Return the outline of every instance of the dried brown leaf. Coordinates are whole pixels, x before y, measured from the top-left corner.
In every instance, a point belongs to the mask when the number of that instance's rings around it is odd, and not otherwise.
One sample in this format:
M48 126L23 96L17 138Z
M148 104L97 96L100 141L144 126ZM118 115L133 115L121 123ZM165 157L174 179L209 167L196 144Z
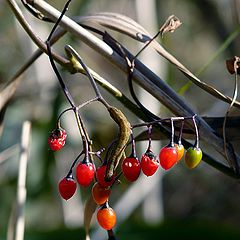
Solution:
M142 42L146 42L152 39L152 36L139 24L130 18L120 14L114 13L102 12L104 13L100 13L82 17L77 20L81 23L84 22L91 22L99 24L113 30L120 32L129 36L137 40ZM166 59L171 63L177 67L182 73L196 85L205 91L219 99L226 102L231 103L233 99L228 96L226 96L215 88L202 81L198 78L171 54L166 50L155 40L152 43L152 45L159 54ZM180 26L180 22L173 20L169 25L168 29L165 30L171 31L171 25L172 23L172 29L177 28L176 27ZM235 101L233 106L240 108L240 102Z
M175 15L172 15L168 17L168 18L163 25L160 30L160 31L162 38L164 34L168 32L172 32L171 33L175 31L182 23Z
M91 193L85 204L84 213L84 225L86 236L86 240L90 240L89 232L91 220L93 215L95 211L97 206L94 200L93 199L92 195Z

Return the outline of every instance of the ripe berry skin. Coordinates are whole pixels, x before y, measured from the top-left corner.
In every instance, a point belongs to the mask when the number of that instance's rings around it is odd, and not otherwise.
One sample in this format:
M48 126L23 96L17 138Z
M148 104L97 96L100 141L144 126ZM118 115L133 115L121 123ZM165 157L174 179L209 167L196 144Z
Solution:
M104 208L100 208L97 213L97 219L100 226L106 230L110 230L115 226L116 222L116 214L114 210L112 208L108 207L102 207Z
M78 164L76 168L76 177L79 184L84 187L88 187L94 179L95 167L92 163L88 162L82 162Z
M135 157L128 157L124 159L122 163L122 170L123 174L127 180L131 182L135 181L139 177L141 170L141 165L139 159Z
M150 150L146 152L146 153L142 155L141 162L141 168L143 172L146 176L152 176L157 170L159 166L159 162L157 161L156 157L152 151Z
M107 165L103 165L99 167L98 166L96 173L97 182L103 187L105 187L105 188L110 186L114 183L115 179L115 175L113 175L112 179L110 181L106 181L105 179L106 173Z
M111 192L111 190L108 186L107 188L103 187L98 183L95 183L92 188L92 194L93 198L96 203L96 204L101 205L105 203L108 199Z
M48 138L48 142L49 146L53 151L57 151L61 149L65 144L65 142L67 135L65 130L61 128L56 128L56 129L52 131Z
M190 147L187 151L185 155L185 164L186 164L188 168L192 169L196 167L200 162L202 158L202 152L200 148L196 147Z
M160 161L160 165L166 170L167 170L174 166L174 165L177 161L178 156L176 148L171 146L166 146L162 148L159 155Z
M75 181L72 177L66 177L64 178L60 181L58 186L59 192L62 198L66 200L70 199L74 194L76 190L77 186L76 182Z
M180 161L184 154L184 150L185 150L183 145L181 144L176 144L174 145L176 148L178 157L177 158L177 162Z

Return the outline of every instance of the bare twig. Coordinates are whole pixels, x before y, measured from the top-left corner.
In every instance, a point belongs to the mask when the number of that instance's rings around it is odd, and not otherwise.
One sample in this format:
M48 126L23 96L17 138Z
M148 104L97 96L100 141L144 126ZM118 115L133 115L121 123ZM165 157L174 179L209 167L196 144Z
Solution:
M27 164L28 159L29 147L30 137L31 127L31 123L27 121L23 124L22 130L21 143L21 149L19 165L18 182L17 193L16 212L17 210L16 219L16 223L15 240L23 240L24 238L25 218L24 210L26 199L26 193L27 195L26 188Z

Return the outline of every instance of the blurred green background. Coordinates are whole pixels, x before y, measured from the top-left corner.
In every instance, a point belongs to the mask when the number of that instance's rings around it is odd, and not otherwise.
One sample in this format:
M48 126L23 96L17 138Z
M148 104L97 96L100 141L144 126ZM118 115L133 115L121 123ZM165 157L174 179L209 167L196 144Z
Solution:
M84 239L83 218L83 207L91 189L78 189L76 196L66 203L61 200L57 190L57 183L67 173L71 163L81 150L81 143L74 117L71 113L64 115L62 125L68 132L67 144L62 151L54 153L49 150L47 140L49 133L54 127L58 114L68 106L46 56L41 56L23 76L23 80L5 114L0 142L0 153L13 146L6 161L0 161L0 239L6 239L9 220L16 197L16 188L18 169L19 150L17 146L20 140L22 123L26 120L31 120L32 130L27 178L26 227L25 239L35 240L40 239ZM109 204L116 208L120 219L116 231L117 239L152 239L156 238L175 239L183 238L188 239L240 239L240 193L239 181L226 176L204 163L192 171L188 170L182 162L166 173L159 169L156 177L148 178L142 176L138 184L130 184L123 180L113 191ZM225 60L239 54L239 38L238 33L228 42L229 38L239 26L240 14L240 2L236 0L148 0L114 0L82 1L73 0L67 15L72 16L101 12L116 12L129 16L141 24L154 35L167 17L173 13L184 23L175 33L166 35L162 41L164 47L196 74L206 65L200 76L202 80L212 85L225 94L231 96L233 92L233 77L229 75L225 67ZM32 55L36 48L14 17L6 1L0 1L0 47L0 86L4 86L22 65ZM76 47L87 64L98 73L129 96L127 88L126 76L87 46L67 34L54 47L60 54L64 54L63 46L69 43ZM94 144L94 151L105 147L115 138L117 129L100 104L94 103L82 110L82 115ZM224 116L228 105L219 101L192 84L185 88L181 93L184 98L198 114L205 116ZM189 81L172 66L148 48L141 60L178 92ZM94 95L86 78L68 74L63 69L62 74L74 98L80 104ZM35 19L21 6L22 10L35 31L44 41L47 37L52 25ZM142 46L127 37L109 30L118 40L134 53ZM132 124L140 121L104 90L101 91L108 101L117 106L127 115ZM91 231L94 239L107 239L106 233L100 231L94 216ZM169 112L157 102L155 107L156 113L162 116L170 116ZM139 96L143 96L143 104L151 108L153 99L139 90ZM56 8L61 9L65 0L49 1ZM139 155L144 151L148 143L136 144ZM165 140L154 144L154 151L158 153ZM214 151L202 142L202 148L207 151ZM235 140L234 145L239 152L239 142ZM238 115L237 110L232 113Z

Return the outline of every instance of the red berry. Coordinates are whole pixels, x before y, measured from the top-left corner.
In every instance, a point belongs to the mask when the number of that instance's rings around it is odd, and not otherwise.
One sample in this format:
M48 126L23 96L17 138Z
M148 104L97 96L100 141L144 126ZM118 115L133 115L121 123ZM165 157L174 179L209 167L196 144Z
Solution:
M61 149L65 144L65 142L67 135L65 130L61 128L56 128L56 129L52 131L48 138L48 142L49 146L53 151L57 151Z
M174 165L177 161L178 156L176 148L171 146L166 146L162 148L159 155L160 161L161 166L166 170L167 170L174 166Z
M107 181L105 180L106 174L107 165L103 165L99 167L98 168L96 171L96 177L98 182L101 186L106 188L107 187L111 186L114 183L115 179L115 175L113 175L111 180L109 181Z
M116 214L114 210L108 206L104 206L98 210L97 215L97 219L100 226L106 230L110 230L115 226L116 222Z
M76 168L76 177L78 182L81 186L86 187L90 185L94 178L95 169L94 164L89 162L84 162L84 161L80 163L79 163Z
M147 152L146 153L142 155L141 162L141 166L143 173L147 176L152 176L157 170L159 166L159 162L154 154L151 150L147 150Z
M131 182L135 181L139 177L141 170L141 165L139 159L135 157L128 157L124 159L122 163L122 171L126 179Z
M95 202L99 205L101 205L105 203L108 199L111 192L111 191L110 187L104 188L106 187L102 187L97 181L93 186L92 189L92 195Z
M76 190L77 186L76 182L75 181L72 177L66 177L64 178L60 181L58 186L59 192L62 198L66 200L70 199L74 194Z

